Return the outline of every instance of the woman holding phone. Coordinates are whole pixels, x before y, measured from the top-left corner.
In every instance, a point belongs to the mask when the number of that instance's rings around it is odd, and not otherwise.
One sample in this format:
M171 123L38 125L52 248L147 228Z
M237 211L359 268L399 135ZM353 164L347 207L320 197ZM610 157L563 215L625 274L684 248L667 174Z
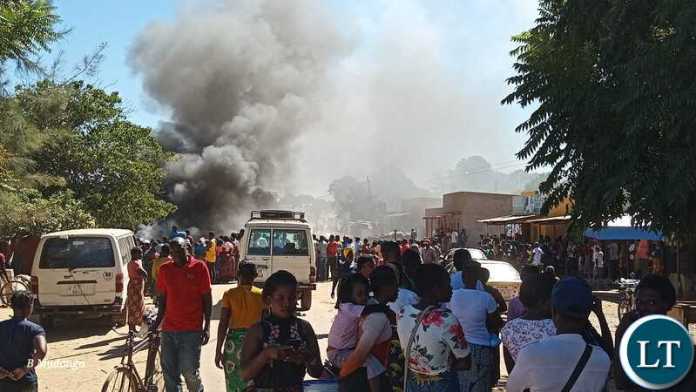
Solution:
M270 308L270 315L249 329L241 353L242 379L253 382L255 392L293 392L302 391L302 383L306 373L315 378L319 378L323 370L317 338L310 324L295 316L297 282L294 276L286 271L278 271L270 276L265 283L262 294L264 301Z

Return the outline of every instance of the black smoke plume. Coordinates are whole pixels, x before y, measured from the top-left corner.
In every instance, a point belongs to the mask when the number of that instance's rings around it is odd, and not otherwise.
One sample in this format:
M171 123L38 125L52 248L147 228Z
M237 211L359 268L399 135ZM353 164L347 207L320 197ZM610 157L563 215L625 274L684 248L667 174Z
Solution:
M179 209L173 219L181 226L220 231L236 229L248 216L248 210L270 206L275 202L274 190L288 177L295 157L294 142L316 119L316 93L332 63L341 58L349 46L340 35L320 1L277 1L273 0L213 2L182 10L172 22L152 23L140 33L130 53L130 65L142 79L145 92L170 115L170 121L161 124L158 134L163 145L177 153L177 159L168 166L168 194Z

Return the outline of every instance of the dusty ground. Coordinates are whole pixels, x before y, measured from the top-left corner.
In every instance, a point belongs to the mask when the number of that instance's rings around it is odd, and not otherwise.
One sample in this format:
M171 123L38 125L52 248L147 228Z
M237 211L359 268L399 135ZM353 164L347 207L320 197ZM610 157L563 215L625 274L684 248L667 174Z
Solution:
M47 331L47 338L49 343L48 356L44 367L38 369L40 391L100 391L103 383L112 370L119 362L125 339L121 334L126 332L125 328L114 331L109 321L102 320L71 319L58 321L55 328ZM214 351L220 306L219 302L225 290L230 289L233 285L215 285L213 295L215 306L211 330L211 341L203 350L201 361L202 376L207 391L224 391L224 374L214 366ZM330 283L320 283L313 299L313 308L303 316L312 324L318 336L321 349L325 353L328 333L335 311L329 296ZM605 302L604 307L612 332L618 324L615 304ZM135 358L140 371L144 372L144 352ZM0 319L6 319L12 313L6 308L0 308ZM503 377L498 391L503 391L506 377L504 364L502 367Z

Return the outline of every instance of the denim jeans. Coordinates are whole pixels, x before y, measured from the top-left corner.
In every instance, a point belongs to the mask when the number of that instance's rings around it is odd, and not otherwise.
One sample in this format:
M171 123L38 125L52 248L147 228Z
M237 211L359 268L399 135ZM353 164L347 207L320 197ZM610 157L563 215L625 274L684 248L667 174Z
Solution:
M459 385L456 372L447 371L439 376L441 377L425 379L419 377L412 372L409 373L405 392L459 392Z
M326 256L320 256L318 261L317 272L317 281L322 282L328 280L328 271L327 260Z
M182 374L189 392L200 392L204 391L199 369L200 365L201 346L202 332L163 332L161 334L161 363L165 384L165 392L183 392L183 386L181 379Z
M490 392L492 389L492 374L494 370L492 364L492 360L495 356L495 351L499 346L491 347L473 344L469 344L471 355L471 365L470 369L458 372L460 388L460 392Z

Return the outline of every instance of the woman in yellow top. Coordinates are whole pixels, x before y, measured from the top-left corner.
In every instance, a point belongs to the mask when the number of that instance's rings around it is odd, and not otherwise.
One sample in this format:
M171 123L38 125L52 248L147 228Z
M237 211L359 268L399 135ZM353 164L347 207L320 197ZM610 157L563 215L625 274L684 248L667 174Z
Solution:
M216 265L215 265L217 258L217 241L215 238L214 233L209 233L209 238L204 256L206 262L208 267L211 281L214 284L216 281Z
M151 277L152 275L153 286L152 288L153 298L159 297L159 294L156 289L157 285L156 284L160 269L162 265L168 262L173 262L173 259L170 255L170 249L168 244L163 244L161 248L159 257L154 260L152 264Z
M225 292L222 301L221 317L218 328L218 334L215 361L217 368L224 369L227 388L227 392L236 392L243 391L248 384L241 379L239 371L240 354L247 329L261 320L264 304L261 289L252 286L254 280L257 276L255 264L245 263L239 266L238 275L239 282L238 286ZM222 349L224 343L224 353Z

